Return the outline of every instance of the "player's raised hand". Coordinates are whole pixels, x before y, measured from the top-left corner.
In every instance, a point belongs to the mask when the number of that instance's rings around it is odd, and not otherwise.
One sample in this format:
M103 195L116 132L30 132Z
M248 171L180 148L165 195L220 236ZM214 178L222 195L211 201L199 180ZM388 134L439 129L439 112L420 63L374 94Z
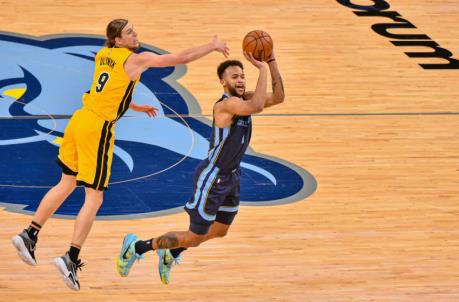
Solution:
M247 60L252 63L255 67L259 69L266 66L265 65L262 61L260 61L256 60L252 54L252 53L247 52L243 52L244 55Z
M149 105L143 104L144 105L140 105L133 103L130 104L130 109L131 109L137 112L144 112L150 117L156 117L158 109L158 108Z
M215 35L212 42L215 48L215 50L221 53L225 56L225 58L229 56L229 49L226 44L226 43L220 40L217 35Z

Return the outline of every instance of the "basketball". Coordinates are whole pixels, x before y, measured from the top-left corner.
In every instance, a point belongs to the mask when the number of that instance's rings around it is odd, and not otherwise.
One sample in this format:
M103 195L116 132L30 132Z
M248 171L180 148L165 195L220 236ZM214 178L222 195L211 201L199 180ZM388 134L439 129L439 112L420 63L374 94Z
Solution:
M261 30L255 30L246 34L243 40L242 45L243 51L247 52L252 53L255 59L262 61L267 61L272 54L273 46L273 41L269 34Z

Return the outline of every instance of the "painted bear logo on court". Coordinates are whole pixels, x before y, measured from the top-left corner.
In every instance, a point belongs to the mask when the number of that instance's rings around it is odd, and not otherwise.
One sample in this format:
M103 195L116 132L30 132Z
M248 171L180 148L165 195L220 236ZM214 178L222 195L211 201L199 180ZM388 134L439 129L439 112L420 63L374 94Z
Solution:
M8 33L0 33L0 205L11 211L34 212L46 191L59 180L61 170L55 161L65 127L74 111L81 107L81 96L91 85L95 53L104 45L104 38L96 36L74 35L57 35L38 38ZM114 156L109 189L105 194L104 202L98 214L99 219L116 219L160 215L180 211L191 194L194 169L207 155L211 125L211 119L202 117L199 105L190 93L175 81L186 73L186 66L148 69L143 75L133 95L133 101L140 104L149 104L159 108L158 118L149 118L144 114L129 110L116 124ZM292 202L304 199L316 190L316 181L308 172L292 163L257 153L250 148L242 161L241 202L246 205L265 205ZM64 217L76 215L83 201L83 190L79 187L55 213ZM141 50L149 50L162 55L167 52L152 46L143 46Z

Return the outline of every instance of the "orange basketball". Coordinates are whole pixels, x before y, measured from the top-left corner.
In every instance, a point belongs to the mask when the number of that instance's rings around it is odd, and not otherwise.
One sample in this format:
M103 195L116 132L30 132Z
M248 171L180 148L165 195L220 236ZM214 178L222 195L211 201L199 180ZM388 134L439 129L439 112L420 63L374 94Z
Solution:
M246 34L243 40L242 45L243 51L247 52L252 53L255 59L262 61L267 61L272 54L273 46L273 41L269 34L261 30L255 30Z

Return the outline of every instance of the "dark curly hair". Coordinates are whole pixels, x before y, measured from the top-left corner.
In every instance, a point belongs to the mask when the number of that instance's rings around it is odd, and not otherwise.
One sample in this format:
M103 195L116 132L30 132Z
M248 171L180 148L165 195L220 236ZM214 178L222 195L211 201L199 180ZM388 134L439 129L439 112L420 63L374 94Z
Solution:
M243 65L240 61L236 60L229 60L222 62L219 66L218 65L217 72L219 79L221 79L223 78L223 74L228 67L233 66L239 66L242 70L244 69Z

